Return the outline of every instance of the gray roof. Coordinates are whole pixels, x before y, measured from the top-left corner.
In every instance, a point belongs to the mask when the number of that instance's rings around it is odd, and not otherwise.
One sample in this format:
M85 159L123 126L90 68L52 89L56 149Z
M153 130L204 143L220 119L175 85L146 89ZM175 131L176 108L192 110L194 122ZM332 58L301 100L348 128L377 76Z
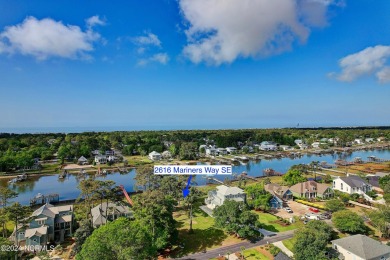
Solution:
M364 235L359 234L351 236L335 240L332 241L332 244L339 246L355 255L368 260L376 258L390 253L390 247Z
M287 255L282 252L279 252L274 258L274 260L291 260L291 258L287 256Z
M107 209L107 215L108 215L112 214L112 210L115 209L115 213L118 214L122 215L127 214L131 214L130 208L126 206L119 205L109 202L108 205L105 203L100 204L90 210L93 218L93 226L105 224L107 221L105 217L106 207Z
M351 176L344 177L340 177L341 181L342 180L351 187L362 187L366 185L368 185L369 184L360 177L355 175L349 175Z
M219 194L224 195L229 195L244 194L245 192L241 189L237 187L230 187L223 185L221 185L216 187L218 191Z
M376 176L383 177L389 175L390 173L386 172L376 172Z

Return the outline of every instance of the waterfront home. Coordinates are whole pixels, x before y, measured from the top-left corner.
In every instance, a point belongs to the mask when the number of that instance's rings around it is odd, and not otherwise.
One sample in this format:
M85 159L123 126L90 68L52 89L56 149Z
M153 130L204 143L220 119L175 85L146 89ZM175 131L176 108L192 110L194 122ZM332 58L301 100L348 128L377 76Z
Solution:
M213 146L209 146L211 147L206 148L205 153L206 151L206 155L208 155L213 156L218 155L218 150Z
M294 148L290 146L286 145L280 145L279 148L284 151L294 150Z
M328 143L334 144L334 145L338 143L339 139L340 138L334 137L336 138L330 138L328 139Z
M119 158L113 155L108 155L110 156L106 156L107 160L107 161L114 162L119 161Z
M380 242L361 234L349 236L331 241L333 249L339 253L339 259L350 260L381 260L390 259L390 246L385 245Z
M92 220L92 224L94 228L96 228L107 223L108 221L112 221L120 217L125 217L130 218L134 217L132 212L128 206L120 205L111 202L107 203L104 202L91 209Z
M264 151L274 151L278 149L277 144L273 142L269 141L262 141L260 145L260 149Z
M20 225L16 233L16 229L11 236L11 240L15 241L15 235L17 236L19 245L22 246L44 246L51 242L63 242L66 237L71 237L73 234L74 220L73 209L73 205L56 206L56 207L50 204L45 204L33 212L27 226Z
M269 203L271 208L278 209L283 208L288 200L292 200L293 198L293 194L287 186L281 186L277 184L273 183L269 183L269 184L264 185L264 189L268 192L273 196Z
M226 155L227 153L227 149L225 148L217 148L217 153L220 155Z
M219 206L223 205L224 201L228 199L233 200L240 202L245 202L246 200L246 193L241 189L237 187L229 187L224 185L216 186L216 190L213 190L208 193L208 197L205 200L205 204L206 204L208 208L213 209L218 206Z
M96 155L94 159L95 163L100 164L106 164L107 162L107 157L103 155Z
M311 144L312 148L319 148L320 146L320 142L314 142Z
M155 151L151 151L153 152L149 153L149 159L153 161L156 161L161 160L161 154Z
M354 143L360 145L360 144L364 144L363 140L359 138L358 138L354 140Z
M380 187L379 182L379 178L381 177L374 175L367 175L366 177L369 184L372 185L372 189L381 193L383 193L383 191Z
M162 156L163 159L169 159L173 156L172 155L170 151L164 151L161 156Z
M114 156L115 155L115 151L111 149L106 151L105 150L105 155L107 156L111 156L109 155Z
M91 152L91 153L93 156L100 155L100 151L98 150L94 150L92 151Z
M229 154L233 154L237 152L237 148L233 147L226 147L226 149Z
M80 165L84 165L88 164L88 160L83 156L81 156L78 160L78 164Z
M360 194L365 195L365 193L372 190L372 185L368 183L360 177L355 175L348 175L350 176L342 177L337 177L337 178L333 180L333 188L334 190L338 190L345 193L351 194L356 193Z
M318 183L313 180L309 180L309 181L298 183L294 185L289 188L295 197L308 199L315 198L320 197L318 198L326 199L334 196L334 192L330 186L326 184Z
M307 149L308 147L308 145L304 143L301 139L298 139L294 141L296 145L300 147L301 150Z
M386 140L386 138L384 137L381 137L377 138L378 143L379 142L382 142Z
M374 142L374 138L366 138L365 141L366 143L370 143Z

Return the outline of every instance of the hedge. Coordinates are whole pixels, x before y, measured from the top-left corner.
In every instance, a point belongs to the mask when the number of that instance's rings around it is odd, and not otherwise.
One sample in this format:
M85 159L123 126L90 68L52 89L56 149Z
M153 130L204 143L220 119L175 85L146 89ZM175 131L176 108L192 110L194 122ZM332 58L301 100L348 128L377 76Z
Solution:
M309 202L302 200L295 200L296 202L306 205L320 209L324 210L328 209L326 207L318 204Z

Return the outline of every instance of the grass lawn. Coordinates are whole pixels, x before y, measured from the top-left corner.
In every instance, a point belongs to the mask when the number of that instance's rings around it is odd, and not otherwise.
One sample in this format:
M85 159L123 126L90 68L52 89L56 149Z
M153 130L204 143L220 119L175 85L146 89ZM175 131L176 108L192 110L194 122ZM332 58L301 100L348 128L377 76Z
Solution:
M253 248L252 249L248 249L244 251L243 251L245 259L248 260L267 260L268 258L264 255L262 254L257 250Z
M293 238L287 239L282 241L282 242L286 248L287 248L291 251L293 251L293 247L295 243L296 239L294 236Z
M193 222L193 233L189 233L189 219L187 211L183 210L180 210L174 213L174 217L177 222L177 226L179 233L179 241L184 243L184 248L177 251L173 255L177 257L217 247L229 245L237 243L242 241L244 241L228 234L222 230L214 227L214 219L202 211L199 207L200 203L194 207Z
M148 165L154 163L146 156L136 155L134 156L124 156L124 159L128 161L128 166L135 166ZM123 167L123 164L122 165Z
M281 232L296 229L303 226L303 223L300 221L298 221L294 223L287 226L283 226L277 223L272 223L277 220L278 220L277 217L271 214L262 212L252 211L259 215L259 221L264 225L264 229L274 232Z

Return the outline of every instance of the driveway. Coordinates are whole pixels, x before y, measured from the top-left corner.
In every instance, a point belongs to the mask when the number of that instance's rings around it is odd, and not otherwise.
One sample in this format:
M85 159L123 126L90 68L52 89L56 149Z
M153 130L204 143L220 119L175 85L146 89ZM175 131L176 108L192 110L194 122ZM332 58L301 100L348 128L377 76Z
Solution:
M287 203L293 212L294 213L289 213L287 212L283 209L278 210L278 212L274 214L276 215L283 218L290 218L293 216L297 216L299 217L305 214L309 211L309 206L304 205L294 201L288 201Z

